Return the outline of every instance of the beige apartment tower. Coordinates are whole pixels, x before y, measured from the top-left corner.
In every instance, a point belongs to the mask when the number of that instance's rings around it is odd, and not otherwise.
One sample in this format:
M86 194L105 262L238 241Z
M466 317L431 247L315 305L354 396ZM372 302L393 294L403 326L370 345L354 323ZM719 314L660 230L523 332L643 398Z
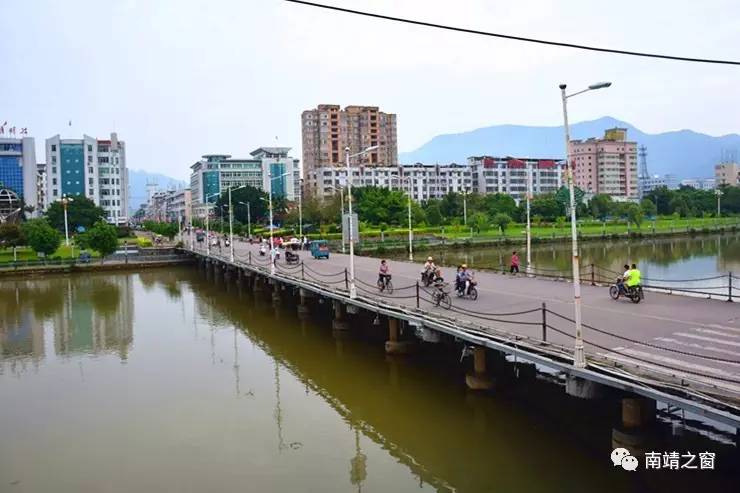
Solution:
M637 153L637 142L627 140L627 128L613 128L605 131L604 137L600 139L592 138L585 140L571 140L570 145L570 159L574 165L576 185L587 193L600 194L607 194L618 200L634 200L638 198Z
M313 194L317 189L323 173L322 168L345 166L345 148L349 146L350 154L355 154L370 146L379 146L378 150L353 159L351 166L370 166L389 167L396 166L398 161L396 115L382 112L375 106L348 106L343 109L338 105L321 104L315 109L307 110L302 113L302 132L303 170L307 192Z

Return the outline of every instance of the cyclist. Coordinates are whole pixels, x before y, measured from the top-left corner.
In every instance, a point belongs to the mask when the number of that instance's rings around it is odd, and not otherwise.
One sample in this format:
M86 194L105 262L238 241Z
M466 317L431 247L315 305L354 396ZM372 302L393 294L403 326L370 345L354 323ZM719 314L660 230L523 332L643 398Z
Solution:
M388 280L391 277L390 274L389 266L385 259L380 261L379 272L378 284L385 286Z

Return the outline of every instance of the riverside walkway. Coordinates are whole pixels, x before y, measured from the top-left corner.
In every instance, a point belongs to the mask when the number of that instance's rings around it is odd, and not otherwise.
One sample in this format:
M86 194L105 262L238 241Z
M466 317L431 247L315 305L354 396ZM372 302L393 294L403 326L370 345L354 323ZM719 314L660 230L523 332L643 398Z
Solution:
M349 256L332 252L328 260L313 259L307 251L300 252L300 264L287 265L283 254L276 264L274 276L270 271L268 258L258 254L258 245L236 242L234 263L229 261L229 248L213 248L207 257L202 242L193 252L202 259L251 272L364 309L405 320L415 328L443 332L474 346L480 345L522 358L559 372L569 378L577 378L635 393L736 426L740 426L740 303L648 292L645 300L637 305L622 299L615 301L609 297L608 288L584 282L582 288L583 335L588 367L583 370L572 365L574 338L572 283L487 272L476 272L479 295L476 301L459 298L452 294L453 306L449 309L433 305L430 291L417 284L421 267L420 263L389 261L395 289L392 294L380 293L376 286L379 259L355 256L356 299L349 298ZM442 268L446 280L454 280L454 269Z

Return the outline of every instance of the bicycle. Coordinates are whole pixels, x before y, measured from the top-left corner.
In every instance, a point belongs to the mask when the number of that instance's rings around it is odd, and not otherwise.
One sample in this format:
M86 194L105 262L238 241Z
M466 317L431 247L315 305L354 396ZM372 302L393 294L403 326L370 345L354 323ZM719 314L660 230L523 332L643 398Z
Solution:
M452 301L448 293L441 288L443 287L438 287L431 293L432 303L436 306L441 306L447 309L451 309Z
M380 291L381 292L385 291L389 294L393 294L393 285L391 281L391 275L388 274L380 276L378 280L377 285Z

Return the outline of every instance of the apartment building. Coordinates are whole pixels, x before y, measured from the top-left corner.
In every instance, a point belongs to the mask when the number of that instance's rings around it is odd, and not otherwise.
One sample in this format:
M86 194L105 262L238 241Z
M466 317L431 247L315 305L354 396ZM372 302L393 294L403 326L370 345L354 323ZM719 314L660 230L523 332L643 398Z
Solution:
M202 218L205 213L204 204L215 202L220 194L231 188L247 185L267 191L272 183L272 193L278 197L284 197L290 201L296 200L301 192L301 176L300 161L289 156L291 147L260 147L251 153L251 158L234 158L226 154L214 154L206 155L191 166L190 192L195 215Z
M680 185L683 186L688 186L698 190L712 190L716 188L716 180L713 178L693 178L681 180Z
M501 193L511 195L517 203L526 198L528 186L528 173L532 173L532 195L556 192L563 184L563 164L561 160L551 159L519 158L509 157L474 156L468 158L472 179L472 191L482 194Z
M637 145L635 141L627 141L627 128L613 128L605 131L603 139L591 138L584 140L571 140L570 145L570 158L574 168L576 185L586 192L594 194L608 194L618 199L629 200L636 200L638 196Z
M0 189L11 189L27 206L37 206L37 190L38 185L36 156L35 155L35 142L33 137L23 137L21 138L0 138Z
M183 224L188 224L191 216L191 194L190 189L158 191L152 193L146 205L145 212L145 219L161 222L180 222Z
M721 163L715 166L715 178L717 186L726 185L731 185L735 186L740 185L740 166L736 163L731 163Z
M349 154L356 154L369 147L378 146L378 149L353 159L352 166L394 167L398 165L397 136L397 127L396 114L381 112L377 106L348 106L341 110L340 105L321 104L317 108L304 111L301 118L302 130L302 140L304 176L309 193L318 193L318 183L314 180L318 175L311 172L319 168L341 167L346 165L345 149L349 148Z
M124 141L119 140L116 133L111 133L110 139L98 139L85 135L80 139L64 139L57 135L46 140L46 205L59 200L64 196L82 195L88 198L106 211L108 222L115 224L124 224L128 222L128 173L126 165L126 154Z

